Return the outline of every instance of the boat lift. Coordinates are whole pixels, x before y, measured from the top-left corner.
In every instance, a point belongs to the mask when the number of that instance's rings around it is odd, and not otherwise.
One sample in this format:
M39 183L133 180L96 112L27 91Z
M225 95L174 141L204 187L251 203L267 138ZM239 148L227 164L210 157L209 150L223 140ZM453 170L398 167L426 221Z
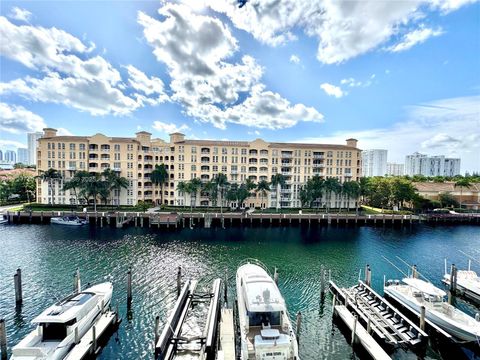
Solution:
M460 296L470 301L475 304L480 305L480 276L471 269L471 262L472 260L469 255L462 252L465 256L469 257L467 270L459 270L455 264L451 264L450 273L447 272L447 259L445 259L445 274L441 281L449 287L450 302L452 295ZM460 272L460 282L458 281Z
M344 304L346 309L352 312L367 329L367 333L372 334L385 345L389 347L407 347L414 348L424 344L428 336L420 327L415 324L404 315L363 281L359 280L357 285L349 288L340 288L332 281L329 282L330 290L335 296L338 301Z
M194 343L199 345L199 349L190 351L196 351L199 355L200 359L205 360L215 359L217 348L217 336L220 313L220 308L221 300L220 296L221 284L221 279L216 279L213 283L211 292L205 293L197 293L196 289L198 282L195 280L187 280L179 294L178 298L174 307L167 321L159 338L155 333L155 358L162 360L167 360L174 359L177 351L182 344L189 344ZM190 338L186 338L181 335L182 327L186 319L189 312L194 304L203 301L210 301L207 317L206 324L202 335ZM158 326L156 324L156 331Z

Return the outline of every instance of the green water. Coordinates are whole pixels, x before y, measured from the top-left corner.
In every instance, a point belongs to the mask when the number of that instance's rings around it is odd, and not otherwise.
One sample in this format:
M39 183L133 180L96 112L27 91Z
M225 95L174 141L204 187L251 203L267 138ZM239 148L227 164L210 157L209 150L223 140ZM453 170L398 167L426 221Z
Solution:
M164 320L176 299L176 268L181 265L185 276L200 279L200 286L207 286L215 277L223 277L226 268L230 278L230 301L234 296L234 275L238 262L249 257L257 258L271 268L278 267L280 274L279 285L287 303L292 321L299 310L303 315L300 339L300 354L302 359L363 359L366 355L353 353L344 335L332 321L330 296L321 305L319 273L322 264L332 271L332 278L341 286L353 285L356 281L359 269L370 263L373 270L373 286L381 292L384 273L389 278L398 278L402 275L383 260L382 255L393 259L397 256L418 265L421 272L439 286L445 257L459 265L466 265L466 258L457 250L461 250L480 260L480 228L476 226L451 226L433 227L422 225L400 228L363 227L261 228L200 229L171 232L137 228L121 229L30 225L0 226L0 317L6 318L9 346L13 346L32 329L30 322L32 318L54 302L56 297L67 295L72 290L72 276L76 268L80 269L83 284L111 280L114 285L113 305L118 304L123 321L117 333L112 336L100 355L100 359L153 359L153 331L155 315ZM399 350L392 355L393 359L480 359L478 348L476 355L469 350L456 348L440 342L421 356ZM14 301L13 274L18 266L22 269L24 288L24 302L21 309L16 309ZM133 301L131 315L126 312L126 272L130 266L133 272ZM472 314L480 310L458 299L457 306ZM480 267L476 264L472 268L480 273ZM197 331L194 321L190 332Z

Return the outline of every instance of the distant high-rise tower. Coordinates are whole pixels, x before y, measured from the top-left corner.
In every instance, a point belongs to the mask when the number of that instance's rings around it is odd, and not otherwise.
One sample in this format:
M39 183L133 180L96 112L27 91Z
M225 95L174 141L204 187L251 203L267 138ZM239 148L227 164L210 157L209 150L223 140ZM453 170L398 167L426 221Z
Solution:
M42 137L43 133L41 132L32 132L34 133L29 133L27 134L28 142L28 164L31 165L36 165L37 159L37 149L36 151L37 145L37 140Z
M384 176L387 172L387 150L375 149L362 151L362 176L366 177L377 176Z
M405 163L405 175L413 176L413 175L436 176L454 176L460 174L460 167L461 159L457 158L445 158L445 155L429 156L416 152L414 154L406 156Z
M26 148L18 148L17 151L17 159L18 163L21 163L25 165L28 165L28 149Z
M15 162L16 164L16 155L15 151L10 150L6 150L5 153L5 162L14 164Z
M396 163L387 163L387 175L398 176L403 176L404 174L404 164Z
M3 161L3 153L0 149L0 161Z

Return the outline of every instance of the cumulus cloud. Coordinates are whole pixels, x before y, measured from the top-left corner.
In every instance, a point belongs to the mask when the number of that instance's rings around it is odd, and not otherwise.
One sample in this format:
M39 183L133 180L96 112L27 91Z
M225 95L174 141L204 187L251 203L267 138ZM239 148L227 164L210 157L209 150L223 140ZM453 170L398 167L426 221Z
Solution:
M237 0L218 1L214 0L209 0L205 2L213 9L228 16L236 27L250 33L260 42L273 46L277 46L296 39L295 31L303 31L306 35L317 39L318 43L317 57L319 61L328 64L339 63L376 49L381 45L388 42L394 35L405 32L409 25L413 24L423 17L425 11L439 11L445 14L477 0L448 0L388 1L367 0L361 1L354 1L342 0L337 1L321 0L251 0L239 10Z
M344 94L343 90L339 87L328 83L322 83L320 86L320 87L327 95L336 97L337 98L341 98Z
M462 171L480 171L480 105L480 96L471 96L438 100L409 107L404 120L385 128L377 128L353 131L339 131L330 136L305 138L297 141L327 143L343 143L348 137L353 137L359 140L359 147L363 149L372 149L377 148L388 149L388 155L389 161L403 163L406 155L418 151L432 155L444 155L454 157L460 157L462 161Z
M187 130L191 130L189 126L185 124L178 126L177 125L173 123L169 123L158 121L154 121L153 125L152 126L155 130L169 134L176 132L182 132Z
M29 11L28 10L17 7L13 7L11 10L11 11L8 16L12 19L20 21L28 22L30 19L32 15L33 14Z
M16 134L20 133L29 132L41 131L46 125L42 117L28 110L21 106L11 105L6 103L0 102L0 131Z
M293 54L290 57L289 61L292 63L297 64L301 63L300 62L300 58L297 55Z
M387 48L388 51L394 52L398 52L405 51L411 48L416 45L424 42L431 37L435 37L439 36L443 34L443 30L440 28L435 29L422 27L422 28L417 29L405 34L400 42Z
M0 17L0 37L4 40L0 42L0 54L24 65L40 74L39 78L30 76L5 83L0 83L0 94L15 93L33 101L59 103L95 115L104 115L108 114L125 115L143 106L165 100L162 80L155 78L149 78L139 70L131 66L127 67L130 76L129 83L132 88L128 89L122 81L120 72L101 56L93 56L94 44L86 45L76 37L60 29L28 25L17 26L4 17ZM127 94L130 89L143 93ZM149 96L154 94L155 98Z
M320 121L324 118L318 111L302 104L292 104L279 94L268 91L260 81L264 71L252 56L244 55L236 62L230 60L238 50L238 43L228 27L218 19L210 16L194 13L191 7L184 4L165 3L158 11L163 19L157 20L142 12L138 12L138 23L143 26L145 39L152 47L157 60L166 64L171 79L170 86L172 100L182 104L185 114L203 122L209 122L218 128L225 129L227 123L237 123L253 127L277 129L293 126L300 121Z

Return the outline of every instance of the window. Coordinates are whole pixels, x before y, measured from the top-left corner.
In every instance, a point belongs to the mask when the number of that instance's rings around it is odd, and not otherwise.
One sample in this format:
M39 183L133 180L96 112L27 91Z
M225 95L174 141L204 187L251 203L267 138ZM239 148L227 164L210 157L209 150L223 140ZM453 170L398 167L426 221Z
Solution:
M74 143L70 143L69 146L70 150L75 150L76 146L76 144Z
M196 147L192 147L191 149L191 153L193 154L196 153Z
M114 147L115 152L116 151L120 151L120 144L115 144Z

